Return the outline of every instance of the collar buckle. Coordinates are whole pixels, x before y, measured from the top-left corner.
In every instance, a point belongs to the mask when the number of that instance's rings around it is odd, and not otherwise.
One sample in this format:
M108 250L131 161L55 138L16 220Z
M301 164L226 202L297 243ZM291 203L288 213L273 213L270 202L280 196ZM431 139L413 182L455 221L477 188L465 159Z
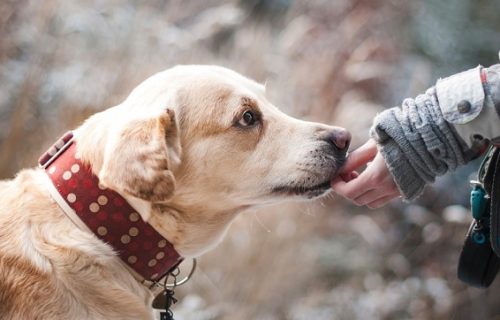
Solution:
M59 157L73 142L74 136L72 131L68 131L45 152L38 160L39 168L45 169Z

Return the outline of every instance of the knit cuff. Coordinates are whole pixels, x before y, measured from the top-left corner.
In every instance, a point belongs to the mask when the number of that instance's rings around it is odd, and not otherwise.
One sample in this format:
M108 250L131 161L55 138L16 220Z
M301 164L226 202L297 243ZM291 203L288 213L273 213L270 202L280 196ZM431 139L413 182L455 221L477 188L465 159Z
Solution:
M445 121L437 100L434 86L424 94L420 95L414 99L405 99L401 107L397 107L386 110L378 115L370 132L386 162L388 168L403 197L408 200L414 200L422 193L426 184L434 182L436 177L454 170L468 161L467 154L469 149L449 123Z
M419 197L422 193L426 184L425 182L417 173L407 157L398 144L387 133L384 129L384 125L388 125L393 127L397 127L398 123L390 109L378 115L374 123L380 124L374 126L371 131L371 135L377 142L379 152L381 153L386 163L390 173L404 199L411 201ZM400 134L404 137L404 132Z

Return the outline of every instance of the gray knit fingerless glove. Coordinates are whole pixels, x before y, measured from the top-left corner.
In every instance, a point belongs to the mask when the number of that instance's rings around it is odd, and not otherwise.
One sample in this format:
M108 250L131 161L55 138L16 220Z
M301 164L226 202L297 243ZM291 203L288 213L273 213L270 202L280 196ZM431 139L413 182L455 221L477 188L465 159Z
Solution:
M442 175L466 163L468 146L458 135L452 126L444 120L436 97L435 88L431 87L425 94L420 95L415 99L406 99L401 106L386 110L378 115L374 121L374 125L370 131L371 137L377 142L379 150L385 159L389 170L403 197L408 200L413 200L421 194L426 184L434 181L436 176Z

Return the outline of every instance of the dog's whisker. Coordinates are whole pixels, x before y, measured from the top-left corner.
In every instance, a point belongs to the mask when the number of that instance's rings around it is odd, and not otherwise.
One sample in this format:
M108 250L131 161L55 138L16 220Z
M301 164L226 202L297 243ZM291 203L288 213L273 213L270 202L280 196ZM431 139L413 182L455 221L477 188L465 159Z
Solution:
M271 230L265 226L261 220L260 219L255 212L252 214L255 219L260 226L268 233L271 233Z
M300 211L300 213L310 217L315 217L316 215L312 213L310 205L308 204L304 209Z
M323 200L320 200L319 203L322 207L326 207L326 206Z

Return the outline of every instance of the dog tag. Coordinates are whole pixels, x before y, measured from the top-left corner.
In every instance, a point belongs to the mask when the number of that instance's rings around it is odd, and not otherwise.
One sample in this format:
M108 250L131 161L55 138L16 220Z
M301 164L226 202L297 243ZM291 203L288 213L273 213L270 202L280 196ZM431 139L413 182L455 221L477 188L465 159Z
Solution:
M154 299L152 305L154 309L164 309L166 304L166 299L167 299L165 291L163 291L157 295Z
M174 320L173 314L171 310L170 309L171 305L176 303L177 299L174 298L174 291L169 289L166 289L156 296L152 303L153 308L157 309L161 309L165 310L160 312L160 319L163 320Z

